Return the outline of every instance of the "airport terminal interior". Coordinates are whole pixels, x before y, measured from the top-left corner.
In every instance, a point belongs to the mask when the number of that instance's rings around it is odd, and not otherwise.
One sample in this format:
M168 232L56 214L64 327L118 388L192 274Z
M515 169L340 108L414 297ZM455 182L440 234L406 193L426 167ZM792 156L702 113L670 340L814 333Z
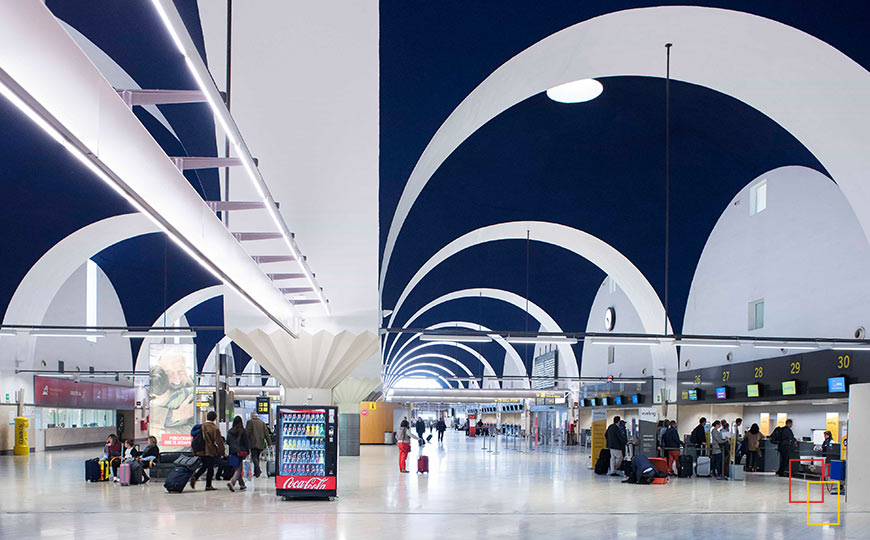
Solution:
M487 0L478 2L151 0L0 0L0 245L0 538L172 538L463 539L467 538L870 539L870 104L870 5L852 0L832 6L820 2Z

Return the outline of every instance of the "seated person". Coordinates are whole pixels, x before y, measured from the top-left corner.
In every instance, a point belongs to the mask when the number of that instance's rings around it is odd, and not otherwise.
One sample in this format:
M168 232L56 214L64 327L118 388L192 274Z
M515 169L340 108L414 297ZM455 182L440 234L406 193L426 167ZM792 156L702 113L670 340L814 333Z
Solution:
M113 479L117 482L117 472L120 464L122 451L122 446L118 438L115 434L110 434L107 439L106 444L104 447L104 459L109 461L113 474Z
M140 456L140 460L149 467L153 465L154 462L159 462L159 457L160 453L156 437L154 436L148 436L148 445L145 447Z
M129 439L124 442L123 463L142 462L143 453L139 451L132 439ZM143 463L142 470L142 482L145 483L151 479L145 471L145 466Z

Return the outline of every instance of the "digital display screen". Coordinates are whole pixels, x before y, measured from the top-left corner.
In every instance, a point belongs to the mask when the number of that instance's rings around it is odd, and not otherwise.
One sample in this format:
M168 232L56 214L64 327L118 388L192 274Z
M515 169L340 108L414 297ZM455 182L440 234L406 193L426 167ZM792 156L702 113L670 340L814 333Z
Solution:
M747 385L747 397L759 397L759 385L757 384Z
M637 404L640 402L638 394L634 394L631 399L633 404Z
M828 392L835 393L842 393L846 391L845 377L833 377L828 379Z
M697 401L698 399L698 392L696 389L692 389L688 391L688 399L692 401Z
M623 404L623 400L622 396L616 396L614 399L614 403L617 405L621 405Z
M593 407L597 405L597 402L595 398L590 398L589 401L590 406L594 406Z
M609 404L609 398L605 397L603 398L601 398L601 404L604 406L608 406Z
M785 395L796 395L796 381L782 381L782 393L785 397Z
M727 388L725 387L717 387L716 390L716 399L727 399Z

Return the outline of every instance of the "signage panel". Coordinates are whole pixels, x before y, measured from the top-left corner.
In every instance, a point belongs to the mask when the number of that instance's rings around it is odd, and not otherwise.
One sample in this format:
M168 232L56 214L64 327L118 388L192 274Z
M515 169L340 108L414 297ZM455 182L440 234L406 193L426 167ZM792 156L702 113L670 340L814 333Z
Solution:
M34 404L40 406L73 408L108 409L133 409L135 404L135 388L129 387L88 382L77 382L73 380L39 376L34 376Z

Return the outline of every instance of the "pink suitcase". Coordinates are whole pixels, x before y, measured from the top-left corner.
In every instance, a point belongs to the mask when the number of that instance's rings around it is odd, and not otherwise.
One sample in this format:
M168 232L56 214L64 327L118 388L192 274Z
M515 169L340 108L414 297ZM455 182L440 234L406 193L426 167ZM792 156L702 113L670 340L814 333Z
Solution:
M119 483L123 486L129 486L131 477L131 469L129 463L122 463L119 468Z
M429 473L429 460L428 456L422 455L418 459L418 468L417 473Z

